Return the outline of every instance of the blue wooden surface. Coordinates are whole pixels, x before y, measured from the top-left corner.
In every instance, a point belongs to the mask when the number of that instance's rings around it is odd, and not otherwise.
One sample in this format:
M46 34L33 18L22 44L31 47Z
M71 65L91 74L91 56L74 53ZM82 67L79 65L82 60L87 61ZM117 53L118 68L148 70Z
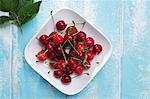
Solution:
M21 34L16 26L8 25L0 27L0 77L0 99L58 99L150 99L150 50L149 52L150 46L149 42L150 40L150 0L121 1L119 0L43 0L40 10L38 14L34 19L23 26L24 35ZM102 31L111 40L113 47L113 51L111 56L109 60L104 67L91 82L85 89L78 94L73 96L68 96L60 92L47 82L28 65L24 58L23 52L26 45L32 37L38 30L48 17L50 17L49 13L51 9L55 12L63 8L68 8L73 10L77 12L82 16L88 20L92 24Z

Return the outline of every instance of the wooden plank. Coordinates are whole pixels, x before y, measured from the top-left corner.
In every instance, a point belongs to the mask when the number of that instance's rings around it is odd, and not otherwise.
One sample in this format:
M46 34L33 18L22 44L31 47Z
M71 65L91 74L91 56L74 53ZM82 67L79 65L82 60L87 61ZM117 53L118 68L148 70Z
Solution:
M150 40L150 10L149 12L150 6L150 1L148 0L136 0L134 1L125 1L124 22L124 50L122 60L122 68L123 66L122 75L122 99L150 99L150 60L149 62L150 56L150 50L149 52L150 46L149 42Z

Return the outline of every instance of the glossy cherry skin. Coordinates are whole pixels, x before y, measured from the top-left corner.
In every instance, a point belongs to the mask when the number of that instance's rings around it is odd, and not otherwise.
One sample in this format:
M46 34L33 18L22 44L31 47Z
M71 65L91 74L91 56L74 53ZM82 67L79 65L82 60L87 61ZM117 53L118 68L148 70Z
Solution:
M95 44L93 48L93 52L95 52L99 54L102 50L102 46L99 44Z
M86 38L85 42L87 46L91 47L94 46L94 39L90 37Z
M79 75L81 75L83 72L83 66L79 65L75 68L74 72Z
M38 52L36 56L39 61L41 62L45 61L48 57L44 50L40 50L42 51Z
M71 41L73 40L73 37L67 33L66 33L64 37L64 41L68 40Z
M77 46L77 50L80 52L84 52L85 46L84 44L78 44Z
M84 59L85 55L85 53L84 52L80 52L77 54L77 58L82 59Z
M71 69L75 69L77 65L77 61L71 58L70 57L68 61L68 65Z
M88 51L87 56L87 60L92 60L93 59L95 55L93 51L89 50L91 51Z
M66 35L67 33L70 34L71 36L74 36L78 32L77 28L73 26L70 26L67 28L67 30L66 30ZM71 30L73 30L71 31ZM73 28L73 29L72 29Z
M62 75L61 81L63 84L67 84L71 82L72 80L70 76L68 75L64 75L63 77Z
M56 49L55 47L55 52L58 54L62 54L63 51L64 50L59 47L57 47Z
M40 42L45 45L49 43L49 40L47 35L41 35L39 39Z
M86 70L90 68L91 66L91 65L90 61L86 60L86 61L83 67L85 68L83 69L87 69Z
M64 39L62 36L57 33L53 38L53 42L56 44L58 44L58 45L63 43Z
M60 69L64 69L66 66L66 64L64 60L58 60L58 68Z
M77 38L78 41L84 41L86 38L86 34L85 33L81 31L81 32L78 33Z
M77 55L76 54L75 50L71 49L70 48L69 55L73 57L73 56Z
M51 60L56 58L56 56L54 52L50 53L48 53L48 58L51 59Z
M54 71L54 77L59 78L63 76L63 71L61 70L56 70L58 71Z
M57 30L64 30L65 29L67 25L63 20L59 20L56 24L56 25Z
M56 32L51 32L53 33L49 34L49 39L52 40L53 40L53 37L58 33Z
M73 73L73 70L69 67L68 66L64 69L64 73L67 75L69 75Z
M53 68L57 68L57 64L58 66L57 61L51 61L50 63L50 67Z
M45 48L48 49L49 52L53 52L54 50L54 44L50 44L50 43L46 45Z

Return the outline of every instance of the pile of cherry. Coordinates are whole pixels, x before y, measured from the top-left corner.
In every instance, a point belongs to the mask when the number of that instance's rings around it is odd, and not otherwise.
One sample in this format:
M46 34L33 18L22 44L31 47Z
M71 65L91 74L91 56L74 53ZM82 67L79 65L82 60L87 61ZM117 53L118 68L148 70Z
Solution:
M84 74L83 71L84 70L89 69L91 65L90 62L94 57L95 55L99 54L102 50L102 46L99 44L94 44L94 39L91 37L87 37L86 33L82 31L78 31L75 23L73 25L69 26L62 20L61 20L56 23L56 30L57 28L58 32L55 31L48 35L44 35L46 34L40 36L39 39L40 42L44 48L44 50L42 50L39 52L38 52L36 56L39 62L43 62L47 59L50 59L50 67L54 69L54 71L53 73L55 78L60 78L62 83L66 84L71 82L72 79L70 75L74 73L78 76L79 75ZM64 36L62 36L61 31L64 31ZM68 53L67 51L68 49Z

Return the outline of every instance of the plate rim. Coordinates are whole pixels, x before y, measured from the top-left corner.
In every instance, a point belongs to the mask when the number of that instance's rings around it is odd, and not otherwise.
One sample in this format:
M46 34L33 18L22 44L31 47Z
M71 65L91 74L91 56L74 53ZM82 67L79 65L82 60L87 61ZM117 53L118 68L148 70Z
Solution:
M70 93L69 93L65 91L65 92L60 89L51 82L49 81L47 76L39 70L35 68L35 67L31 65L32 64L29 59L28 59L26 55L27 55L26 52L27 54L27 49L31 43L32 41L40 32L48 22L51 18L48 18L42 25L38 30L29 41L26 46L24 52L25 59L29 66L30 64L30 67L31 67L42 77L46 80L58 90L63 93L69 95L74 95L78 93L84 89L91 81L93 79L94 79L94 78L97 74L97 73L101 71L101 70L104 66L110 57L112 53L112 45L110 41L104 34L101 30L97 28L92 24L88 21L88 19L83 18L81 15L74 11L70 9L64 8L65 9L61 9L57 11L54 15L57 13L62 12L60 11L66 10L70 11L76 14L82 18L94 28L95 28L95 30L99 32L108 42L110 46L110 49L107 55L107 58L105 62L103 63L101 68L96 72L92 78L92 79L88 80L89 81L85 84L84 84L82 88L80 88L80 90Z

